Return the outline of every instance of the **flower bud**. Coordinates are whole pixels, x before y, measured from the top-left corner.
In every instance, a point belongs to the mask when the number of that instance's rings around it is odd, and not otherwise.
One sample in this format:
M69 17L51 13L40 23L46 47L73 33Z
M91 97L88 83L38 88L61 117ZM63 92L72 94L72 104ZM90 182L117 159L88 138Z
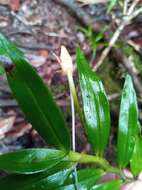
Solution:
M67 75L70 71L72 74L73 70L73 66L72 59L67 50L65 46L61 46L60 61L61 66L64 74L66 74Z

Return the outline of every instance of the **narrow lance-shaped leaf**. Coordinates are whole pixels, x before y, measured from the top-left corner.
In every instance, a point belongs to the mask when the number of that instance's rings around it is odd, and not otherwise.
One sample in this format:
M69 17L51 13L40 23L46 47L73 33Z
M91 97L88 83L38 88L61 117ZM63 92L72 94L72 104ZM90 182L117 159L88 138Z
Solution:
M67 161L61 161L61 162L52 167L47 169L46 171L34 174L27 175L19 174L13 174L5 177L1 177L0 180L0 187L5 190L38 190L42 189L43 190L48 188L48 190L49 190L49 187L53 188L63 184L66 179L69 175L71 173L73 164Z
M16 175L5 177L4 178L0 180L0 185L2 189L9 190L13 189L16 190L62 190L75 190L75 188L73 182L72 168L64 170L58 172L51 175L49 175L46 172L39 174L27 176L24 177L23 175ZM78 171L78 181L79 189L90 189L90 187L94 185L98 179L102 176L104 172L102 170L94 169L85 169ZM9 185L11 182L11 188ZM16 178L16 176L18 181L17 183ZM20 180L20 184L19 182Z
M142 172L142 138L138 136L136 139L136 143L134 149L132 157L130 161L130 165L132 173L136 176Z
M77 51L77 65L79 74L79 78L81 91L83 102L83 107L86 125L85 124L85 128L89 141L92 145L94 152L95 150L97 154L102 155L104 151L107 144L109 134L110 126L110 117L109 106L107 98L101 81L96 74L92 71L83 54L79 48Z
M51 168L59 163L65 156L65 152L59 150L49 149L40 149L36 148L38 149L27 149L14 152L1 155L0 156L0 169L3 170L9 171L15 173L15 172L18 173L30 174L39 172L44 171Z
M10 42L5 39L1 33L0 35L0 55L6 58L2 62L4 65L6 70L8 81L14 95L25 115L27 119L32 125L46 141L51 145L53 145L62 149L69 150L70 146L70 137L62 114L54 101L50 92L36 72L24 57L22 52L18 49Z
M118 138L117 147L117 157L118 163L120 167L125 167L129 162L131 158L135 144L137 135L139 130L138 119L138 112L136 94L133 85L131 77L128 74L126 77L124 86L122 94L120 111L119 120Z
M96 184L96 183L101 177L104 173L103 171L98 169L93 169L93 168L91 169L83 169L78 171L77 174L78 178L78 182L77 186L79 190L89 190L92 186ZM66 179L66 181L62 186L58 186L60 187L53 189L56 190L74 190L76 189L73 183L73 176L72 173L67 181Z

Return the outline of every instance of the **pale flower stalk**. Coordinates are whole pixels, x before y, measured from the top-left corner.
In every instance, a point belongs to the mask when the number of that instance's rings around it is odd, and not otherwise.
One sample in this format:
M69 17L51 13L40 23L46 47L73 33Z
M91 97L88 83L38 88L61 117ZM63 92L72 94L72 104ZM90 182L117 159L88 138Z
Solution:
M82 111L80 107L79 100L78 102L78 97L77 95L75 86L73 78L73 73L74 69L72 59L67 50L65 46L61 46L61 51L60 56L59 58L56 54L52 54L56 57L57 60L60 64L64 75L66 75L68 79L70 90L72 94L74 101L75 106L79 115L82 125L84 125L84 121Z
M60 63L62 70L65 75L67 75L70 91L71 106L72 120L72 150L75 151L76 149L76 144L75 133L76 135L75 126L75 100L77 97L74 83L73 76L73 64L72 59L67 50L65 46L61 46ZM75 189L78 190L79 190L78 187L78 179L76 166L72 168L74 169L74 174L73 176L75 180Z
M65 47L66 46L61 46L60 60L60 64L63 72L66 76L67 75L70 91L71 106L72 120L72 148L74 152L76 150L75 145L75 140L76 142L75 137L75 116L74 101L73 89L72 91L73 87L74 89L73 73L73 66L72 59L67 50Z

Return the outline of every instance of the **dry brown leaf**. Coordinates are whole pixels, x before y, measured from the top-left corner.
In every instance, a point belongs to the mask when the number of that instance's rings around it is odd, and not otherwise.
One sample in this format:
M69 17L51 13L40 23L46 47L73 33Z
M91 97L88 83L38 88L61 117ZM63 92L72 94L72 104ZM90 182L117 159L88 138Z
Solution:
M5 137L5 133L6 133L13 127L15 120L15 116L11 116L11 117L4 119L0 119L0 139L4 138Z
M39 55L44 57L47 58L48 56L48 51L44 49L42 49L38 51L38 53Z
M102 3L106 3L110 0L77 0L77 1L86 5L89 4L95 4Z
M16 127L12 130L7 133L6 136L13 138L18 138L24 135L24 134L29 132L29 131L32 127L32 126L29 122L28 124L22 125Z

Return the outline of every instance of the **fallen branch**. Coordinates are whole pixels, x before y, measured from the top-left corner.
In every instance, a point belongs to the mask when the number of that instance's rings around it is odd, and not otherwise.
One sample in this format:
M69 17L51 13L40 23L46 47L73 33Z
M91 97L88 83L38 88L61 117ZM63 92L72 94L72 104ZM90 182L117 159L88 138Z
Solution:
M115 32L113 36L112 37L109 42L108 47L105 48L103 52L102 52L100 57L98 61L94 67L95 72L103 63L105 59L109 53L112 48L115 44L119 37L121 32L122 32L125 26L125 24L123 21Z

